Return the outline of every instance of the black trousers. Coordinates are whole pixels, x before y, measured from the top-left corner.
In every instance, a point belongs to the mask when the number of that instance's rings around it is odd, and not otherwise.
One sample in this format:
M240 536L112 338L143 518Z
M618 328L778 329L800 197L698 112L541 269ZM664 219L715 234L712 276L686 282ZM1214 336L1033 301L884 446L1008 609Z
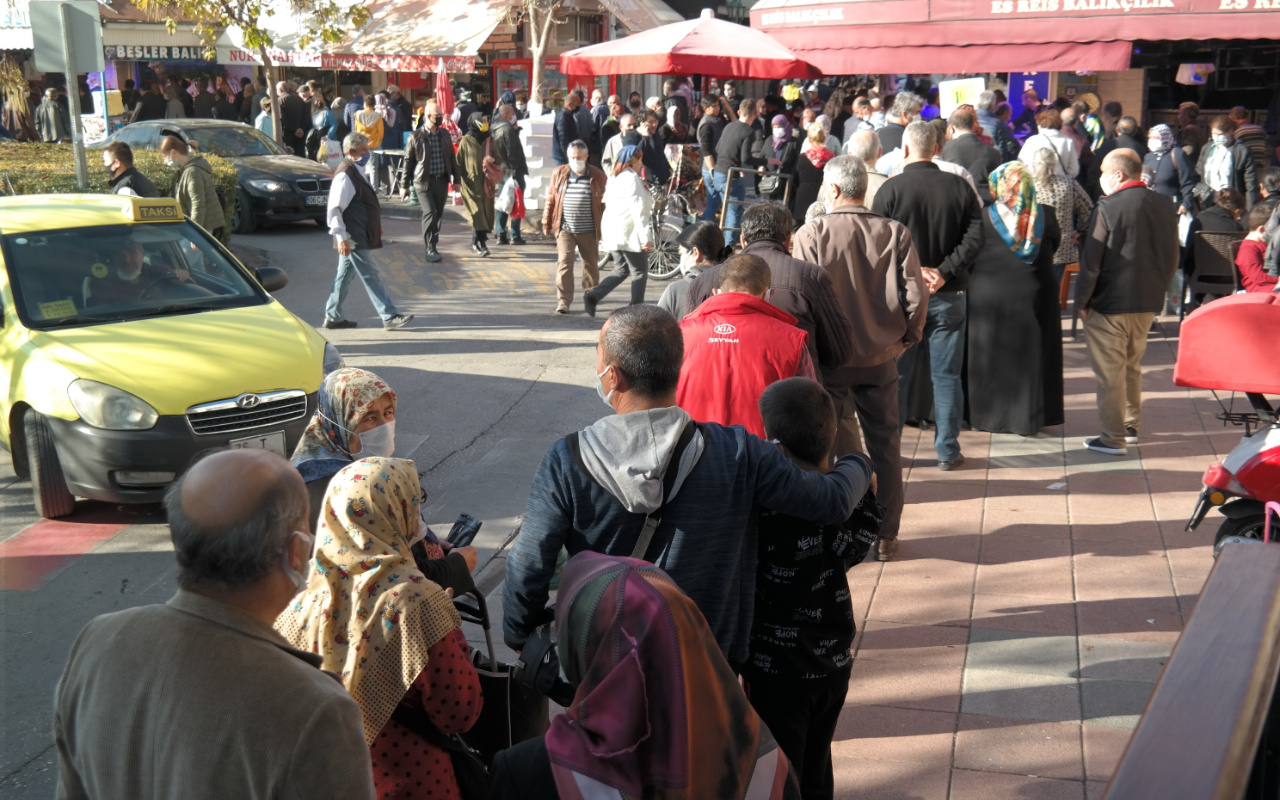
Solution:
M885 509L880 539L897 539L904 502L901 457L901 432L899 424L898 373L896 359L890 359L884 363L870 367L848 367L823 370L823 379L835 405L838 421L836 447L839 454L863 450L862 443L878 478L877 499ZM861 441L859 435L859 420L861 424Z
M749 665L742 672L752 705L771 732L788 759L799 781L803 800L832 800L834 792L831 744L848 689L851 665L834 675L819 679L803 680L796 676L774 676L759 672Z
M448 199L448 186L449 182L447 178L427 178L426 182L415 181L415 190L421 209L421 225L425 248L429 251L437 249L442 218Z

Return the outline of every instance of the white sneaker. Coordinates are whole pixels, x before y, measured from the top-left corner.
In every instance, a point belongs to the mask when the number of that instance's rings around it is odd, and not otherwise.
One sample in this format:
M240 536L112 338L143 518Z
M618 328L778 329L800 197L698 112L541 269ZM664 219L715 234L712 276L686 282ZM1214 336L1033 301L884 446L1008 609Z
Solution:
M1122 456L1127 455L1127 446L1114 447L1108 446L1102 443L1101 437L1095 437L1084 440L1083 444L1088 449L1114 456Z

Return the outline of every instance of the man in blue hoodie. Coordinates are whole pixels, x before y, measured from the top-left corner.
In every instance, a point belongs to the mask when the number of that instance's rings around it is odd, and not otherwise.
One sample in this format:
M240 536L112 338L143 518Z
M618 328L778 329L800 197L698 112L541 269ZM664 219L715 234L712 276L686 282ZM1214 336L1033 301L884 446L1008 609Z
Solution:
M740 667L748 656L757 563L757 515L762 508L823 525L846 521L871 483L868 461L858 454L842 457L826 475L795 467L775 446L738 427L694 422L674 401L683 359L683 337L676 319L655 305L633 305L617 310L603 326L597 348L597 392L615 414L552 445L535 474L520 532L508 557L504 593L504 637L509 646L520 650L537 627L551 619L546 607L558 553L563 547L572 555L585 550L641 558L662 567L698 605L729 662Z

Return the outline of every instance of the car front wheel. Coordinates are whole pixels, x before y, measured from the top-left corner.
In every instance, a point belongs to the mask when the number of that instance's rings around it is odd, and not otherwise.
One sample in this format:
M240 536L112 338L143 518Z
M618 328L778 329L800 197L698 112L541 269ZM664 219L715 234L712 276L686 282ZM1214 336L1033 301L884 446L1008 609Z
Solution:
M243 189L238 189L235 208L233 213L232 228L235 234L247 234L253 232L256 226L256 222L254 218L252 201L248 193Z
M24 429L35 507L41 517L49 519L67 516L75 510L75 499L68 489L54 442L52 431L43 415L31 409L24 416Z

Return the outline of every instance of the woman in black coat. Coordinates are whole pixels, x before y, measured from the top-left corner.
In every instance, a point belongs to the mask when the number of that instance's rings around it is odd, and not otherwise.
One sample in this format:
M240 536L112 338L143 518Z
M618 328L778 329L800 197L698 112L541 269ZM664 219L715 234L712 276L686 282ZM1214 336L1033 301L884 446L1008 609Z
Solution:
M787 183L793 183L789 202L794 200L794 186L796 163L801 151L802 142L794 136L794 130L787 116L780 114L774 117L772 121L773 138L766 144L773 149L773 158L770 162L770 170L785 176L778 184L778 188L766 196L771 200L781 201L786 193Z
M967 385L968 419L973 429L1030 436L1047 427L1064 423L1062 327L1053 262L1060 238L1054 208L1039 204L1029 169L1017 161L1003 164L989 176L994 204L984 210L985 241L969 277Z
M1194 191L1199 176L1186 153L1176 146L1176 139L1168 125L1161 124L1152 127L1148 134L1148 153L1144 159L1144 167L1154 170L1153 190L1168 197L1178 206L1180 214L1184 212L1195 213L1196 205Z
M795 166L796 181L790 205L797 229L804 224L809 207L818 199L823 180L824 167L829 160L835 156L825 145L827 135L826 131L818 121L811 124L805 144Z

